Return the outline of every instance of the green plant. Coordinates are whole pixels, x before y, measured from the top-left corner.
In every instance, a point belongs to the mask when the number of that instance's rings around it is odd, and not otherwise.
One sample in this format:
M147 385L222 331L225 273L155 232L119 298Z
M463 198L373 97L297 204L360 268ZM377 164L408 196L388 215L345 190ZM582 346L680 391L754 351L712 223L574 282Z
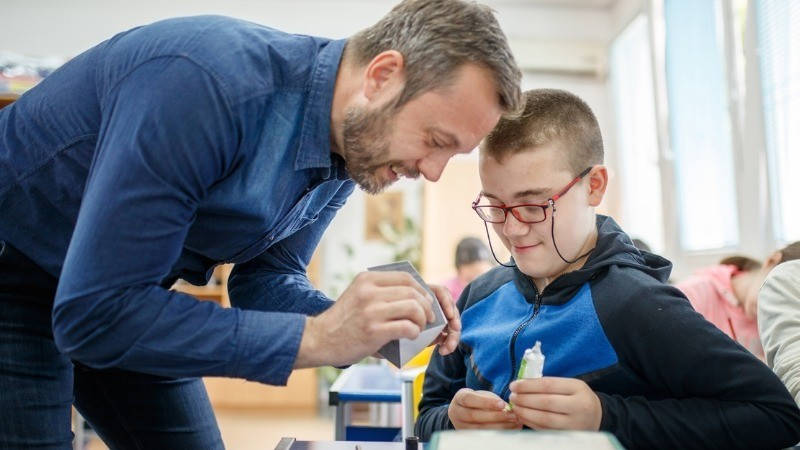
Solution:
M334 299L338 298L342 286L348 286L357 273L346 265L346 271L338 271L333 274L333 282L329 289L329 296ZM352 260L355 254L355 248L351 243L347 242L341 244L348 260Z
M403 226L399 228L395 226L389 221L384 221L378 224L378 229L382 237L392 249L393 253L393 261L401 261L406 260L412 263L417 269L421 271L421 233L419 227L412 218L406 216L403 222Z

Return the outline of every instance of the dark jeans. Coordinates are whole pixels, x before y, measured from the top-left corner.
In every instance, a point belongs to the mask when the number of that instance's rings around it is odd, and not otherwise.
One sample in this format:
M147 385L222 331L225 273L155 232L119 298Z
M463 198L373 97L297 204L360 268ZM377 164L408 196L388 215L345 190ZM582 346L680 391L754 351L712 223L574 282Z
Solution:
M96 370L72 361L55 347L51 327L51 312L57 281L14 248L0 240L0 448L37 448L70 449L73 437L71 430L71 409L72 403L111 449L200 449L223 448L220 433L202 381L196 378L175 379L115 369Z

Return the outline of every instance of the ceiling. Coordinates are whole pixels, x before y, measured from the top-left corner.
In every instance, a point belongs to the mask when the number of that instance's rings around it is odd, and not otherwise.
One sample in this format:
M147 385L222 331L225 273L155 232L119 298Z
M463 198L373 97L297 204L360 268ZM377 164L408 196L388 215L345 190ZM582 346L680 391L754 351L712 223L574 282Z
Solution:
M505 4L514 5L523 5L528 4L536 6L543 6L565 8L598 9L609 9L614 6L617 0L483 0L482 2L492 5L501 5Z

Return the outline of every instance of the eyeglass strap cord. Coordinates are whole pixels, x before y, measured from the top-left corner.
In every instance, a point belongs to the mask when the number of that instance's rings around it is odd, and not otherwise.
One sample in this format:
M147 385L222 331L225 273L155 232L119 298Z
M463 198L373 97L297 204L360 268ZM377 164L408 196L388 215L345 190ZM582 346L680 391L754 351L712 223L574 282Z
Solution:
M492 255L496 262L502 266L511 268L516 267L516 264L505 264L500 261L497 257L493 248L492 242L488 229L488 225L486 221L483 221L485 227L487 238Z
M555 241L554 230L554 221L556 210L554 199L549 199L548 202L552 210L551 225L551 237L555 249L559 257L567 264L573 264L576 262L589 255L597 247L593 247L583 254L572 260L566 260L560 252ZM488 225L486 221L484 222L487 238L492 255L496 262L502 266L511 268L516 267L516 264L504 264L498 259L494 250L488 229Z
M596 245L583 254L570 261L563 257L558 248L555 240L554 231L554 224L555 220L556 210L554 199L549 199L548 202L552 210L551 223L551 236L553 243L555 249L558 255L565 263L569 264L573 264L578 261L587 256L596 248Z

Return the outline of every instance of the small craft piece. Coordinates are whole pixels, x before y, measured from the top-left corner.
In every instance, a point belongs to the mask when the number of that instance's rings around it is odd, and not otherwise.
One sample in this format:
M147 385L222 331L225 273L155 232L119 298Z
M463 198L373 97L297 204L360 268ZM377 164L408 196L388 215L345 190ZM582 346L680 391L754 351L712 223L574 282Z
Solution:
M432 306L435 317L434 322L428 323L424 331L415 339L402 339L390 341L377 352L397 367L400 368L420 352L434 341L446 325L446 321L442 310L436 296L423 280L417 271L410 262L406 261L371 267L367 270L372 271L400 271L410 273L414 278L425 290L429 292L434 301Z

